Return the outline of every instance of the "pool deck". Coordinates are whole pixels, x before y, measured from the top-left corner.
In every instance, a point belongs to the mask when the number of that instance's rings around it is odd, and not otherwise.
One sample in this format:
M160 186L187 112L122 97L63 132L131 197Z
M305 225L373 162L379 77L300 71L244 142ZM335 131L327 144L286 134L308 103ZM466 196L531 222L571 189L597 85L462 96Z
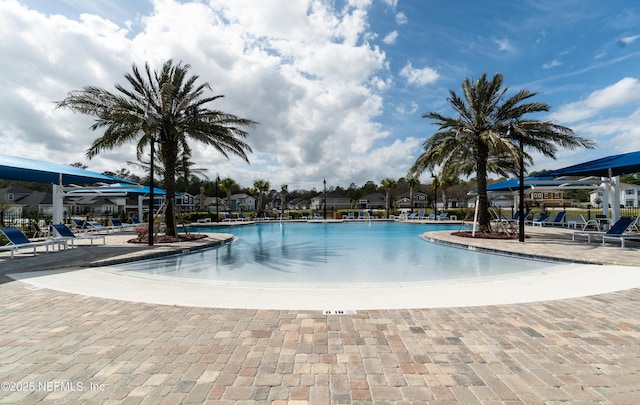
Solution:
M513 288L534 289L541 300L503 304L436 305L449 302L465 302L470 282L419 287L424 291L446 291L436 298L417 295L411 301L424 304L401 308L375 296L379 290L349 291L380 304L379 308L323 307L332 313L319 309L294 309L237 308L157 303L167 291L148 292L149 302L139 302L137 281L146 282L149 291L169 282L132 279L120 276L118 285L93 276L106 273L91 267L107 261L127 261L195 249L226 240L228 235L170 247L127 244L130 234L109 234L105 246L84 247L32 257L27 249L11 260L6 252L0 253L0 383L0 403L70 403L157 404L201 403L224 404L388 404L392 403L477 404L605 403L634 405L640 395L640 287L638 283L640 243L632 242L623 250L615 243L572 242L568 229L527 227L527 242L454 238L449 230L429 233L436 243L461 244L463 248L482 249L602 264L598 266L565 265L576 269L550 273L546 287L533 285L535 276L495 281L497 289L486 295L508 296ZM558 290L558 283L574 297L544 301L544 290ZM185 294L205 296L208 286L190 285ZM249 308L253 305L255 291L245 291L240 297ZM106 290L124 290L124 296L114 300ZM64 289L88 289L86 293L71 293ZM609 292L584 295L593 288ZM286 293L277 298L287 303Z

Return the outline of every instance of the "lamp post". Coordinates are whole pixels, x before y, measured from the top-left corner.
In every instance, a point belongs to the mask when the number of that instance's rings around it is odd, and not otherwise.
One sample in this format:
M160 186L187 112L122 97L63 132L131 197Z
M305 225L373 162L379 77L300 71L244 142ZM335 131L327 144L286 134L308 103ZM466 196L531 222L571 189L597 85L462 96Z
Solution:
M154 246L154 213L155 209L154 204L154 158L155 152L154 148L155 144L155 131L156 119L152 115L147 113L145 119L146 122L150 131L150 182L149 189L150 187L149 195L150 199L149 206L148 235L148 246Z
M326 179L323 179L323 212L324 220L328 219L327 218L326 201Z
M519 148L519 199L518 203L519 217L519 242L525 242L525 228L524 197L524 162L523 139L523 135L518 132ZM514 125L510 124L507 131L507 137L509 138L513 137L515 131L513 126Z
M216 221L218 224L219 220L219 198L218 194L219 180L220 180L219 175L220 174L216 173L215 186L216 210Z

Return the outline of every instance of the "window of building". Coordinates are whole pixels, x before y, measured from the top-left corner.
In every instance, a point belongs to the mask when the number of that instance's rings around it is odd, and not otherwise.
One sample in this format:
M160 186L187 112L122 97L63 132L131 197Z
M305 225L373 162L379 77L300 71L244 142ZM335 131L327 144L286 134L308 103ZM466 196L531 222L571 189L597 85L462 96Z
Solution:
M635 189L631 188L627 188L626 191L625 189L626 195L635 195Z

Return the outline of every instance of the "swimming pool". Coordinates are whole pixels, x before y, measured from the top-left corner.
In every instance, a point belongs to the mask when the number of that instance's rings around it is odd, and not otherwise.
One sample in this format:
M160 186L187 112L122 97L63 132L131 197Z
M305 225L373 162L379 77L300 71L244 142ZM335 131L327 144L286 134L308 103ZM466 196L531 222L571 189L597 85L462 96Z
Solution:
M425 232L437 230L458 230L459 224L417 224L390 222L363 222L336 223L291 223L275 222L225 227L224 232L233 234L238 238L233 242L216 248L188 254L125 264L111 267L110 271L131 275L160 279L179 279L183 281L255 286L269 285L329 287L378 285L399 286L422 282L489 277L538 270L555 265L551 263L475 252L429 243L418 237ZM201 233L222 231L218 226L190 231Z

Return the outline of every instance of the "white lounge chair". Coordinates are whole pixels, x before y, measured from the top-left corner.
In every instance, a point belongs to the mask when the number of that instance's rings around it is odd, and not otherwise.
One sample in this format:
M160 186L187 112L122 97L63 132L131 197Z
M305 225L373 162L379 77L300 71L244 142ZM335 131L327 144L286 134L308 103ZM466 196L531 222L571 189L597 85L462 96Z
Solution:
M93 246L95 240L102 239L104 245L106 244L106 240L104 235L87 235L79 236L73 233L66 225L62 224L51 224L51 232L54 241L60 241L64 242L66 248L66 243L70 241L72 248L75 247L75 240L84 239L91 241L91 246Z
M9 227L7 228L0 228L0 232L4 234L9 241L9 244L0 247L0 251L10 251L12 260L14 257L14 252L19 249L24 248L33 248L33 254L35 257L36 253L37 247L41 246L45 246L46 252L47 254L49 251L49 247L58 244L59 249L61 244L66 248L66 244L55 240L35 241L30 240L17 228Z
M637 217L623 217L616 221L607 232L587 231L582 231L574 232L571 239L574 240L576 236L586 236L589 244L593 236L598 236L602 237L602 244L605 245L607 239L618 239L621 243L621 247L625 248L625 240L633 238L636 239L640 239L640 235L626 233L637 221Z

